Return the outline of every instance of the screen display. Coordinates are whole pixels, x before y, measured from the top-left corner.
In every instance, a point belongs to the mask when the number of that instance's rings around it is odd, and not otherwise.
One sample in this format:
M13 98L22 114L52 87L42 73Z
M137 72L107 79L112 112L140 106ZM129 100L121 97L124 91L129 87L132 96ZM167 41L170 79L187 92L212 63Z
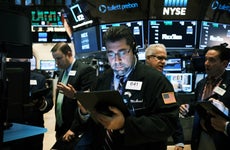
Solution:
M31 27L33 39L34 44L35 43L47 43L66 42L71 42L71 40L66 31L63 25L62 18L61 8L55 8L45 7L41 8L35 7L31 7Z
M43 8L39 9L39 8L37 9L31 10L31 19L32 23L31 23L33 27L35 27L36 30L36 27L62 27L63 25L62 21L61 20L61 11L59 10L45 9L41 9Z
M148 23L148 42L149 44L162 43L166 46L167 49L191 49L195 48L196 40L197 25L197 21L183 20L149 20Z
M134 36L136 41L137 47L142 48L144 47L144 28L143 21L132 21L128 22L121 22L109 24L101 24L100 27L100 47L102 51L105 51L105 45L103 41L103 35L107 30L109 28L113 26L119 26L124 25L128 27L129 27L132 32Z
M195 84L194 88L196 88L198 82L203 79L207 76L205 73L197 73L195 77Z
M91 2L92 1L88 2L85 0L79 0L75 3L70 5L65 8L64 9L64 16L67 20L67 21L73 28L74 29L88 25L92 25L96 22L93 16L92 12L95 7L91 5L90 6Z
M71 42L71 40L67 33L68 32L32 32L33 40L34 43L49 43L64 42L69 42L67 43Z
M167 59L166 62L165 67L163 69L164 72L167 72L180 71L182 70L182 65L181 58L169 58L171 59Z
M227 68L226 66L226 70L230 70L230 63L229 61Z
M40 69L43 70L56 70L57 69L56 65L55 60L40 60Z
M165 74L167 78L171 83L173 85L175 93L176 92L192 92L192 73L167 73Z
M208 46L208 47L221 44L222 43L230 43L230 24L216 23L214 22L202 21L201 24L200 38L199 49L203 49Z
M91 27L81 30L73 32L73 40L76 53L85 53L97 51L99 50L98 47L98 43L97 38L98 40L97 31L98 33L97 28L98 27L94 26L92 27Z

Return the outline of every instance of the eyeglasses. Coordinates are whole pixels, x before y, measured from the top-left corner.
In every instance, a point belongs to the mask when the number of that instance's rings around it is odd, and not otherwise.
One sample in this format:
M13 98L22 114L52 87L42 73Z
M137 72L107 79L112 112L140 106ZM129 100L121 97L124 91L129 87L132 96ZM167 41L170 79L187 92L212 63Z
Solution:
M162 56L150 55L147 57L151 58L149 57L154 57L161 61L163 60L167 60L167 57Z
M107 54L108 57L112 59L113 59L117 56L120 58L124 57L126 54L130 52L130 48L129 50L121 49L123 50L119 50L117 53L111 52L113 51L108 51Z

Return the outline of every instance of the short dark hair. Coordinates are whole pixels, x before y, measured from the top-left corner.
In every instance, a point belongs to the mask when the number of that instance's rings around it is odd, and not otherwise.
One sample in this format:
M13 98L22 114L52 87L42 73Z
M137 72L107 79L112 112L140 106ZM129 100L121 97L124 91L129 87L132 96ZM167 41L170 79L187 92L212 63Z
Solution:
M223 44L213 46L211 47L207 47L205 50L205 54L210 50L212 49L218 51L219 53L219 57L221 61L228 60L226 61L230 61L230 48L227 48L228 44L226 43L221 43Z
M71 48L67 43L63 42L58 42L60 43L55 44L53 48L52 47L51 52L55 52L60 49L61 50L63 54L67 55L69 51L72 52Z
M108 42L114 42L118 41L122 39L126 39L127 45L129 45L132 49L134 54L136 54L136 42L134 37L130 29L126 26L122 25L123 26L118 26L110 27L104 34L103 40L105 44Z

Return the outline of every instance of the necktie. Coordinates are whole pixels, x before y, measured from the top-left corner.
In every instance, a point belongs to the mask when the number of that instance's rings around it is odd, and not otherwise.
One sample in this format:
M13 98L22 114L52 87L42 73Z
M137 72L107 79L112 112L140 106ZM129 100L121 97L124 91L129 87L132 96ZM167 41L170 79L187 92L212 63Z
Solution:
M64 94L60 92L59 92L57 97L57 101L56 114L56 121L59 127L60 126L61 126L63 122L62 117L62 106ZM68 73L69 72L65 71L62 78L61 82L64 84L67 84L68 78Z
M125 79L124 81L124 76L119 76L118 79L119 77L119 82L118 89L117 89L121 95L123 95L124 89L124 85Z
M113 131L108 129L106 130L105 143L104 150L112 150L114 146L113 142L114 134L113 136ZM124 89L124 82L125 84L124 76L117 76L115 77L119 79L118 89L117 87L117 89L121 95L123 95Z
M204 92L202 99L206 99L212 95L213 94L213 90L216 85L221 81L221 78L216 79L214 78L210 78L208 79L207 80L207 81L205 85Z
M104 150L112 150L113 148L113 136L112 132L114 131L107 129L106 132L105 141Z

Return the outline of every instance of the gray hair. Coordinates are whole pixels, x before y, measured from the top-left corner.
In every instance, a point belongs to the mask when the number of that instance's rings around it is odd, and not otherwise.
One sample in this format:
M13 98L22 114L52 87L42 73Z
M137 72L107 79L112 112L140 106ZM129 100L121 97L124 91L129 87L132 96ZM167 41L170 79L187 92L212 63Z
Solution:
M146 48L145 53L145 57L150 56L148 55L153 55L154 54L157 47L159 47L165 50L166 50L166 48L164 44L158 44L160 43L156 44L151 44Z

